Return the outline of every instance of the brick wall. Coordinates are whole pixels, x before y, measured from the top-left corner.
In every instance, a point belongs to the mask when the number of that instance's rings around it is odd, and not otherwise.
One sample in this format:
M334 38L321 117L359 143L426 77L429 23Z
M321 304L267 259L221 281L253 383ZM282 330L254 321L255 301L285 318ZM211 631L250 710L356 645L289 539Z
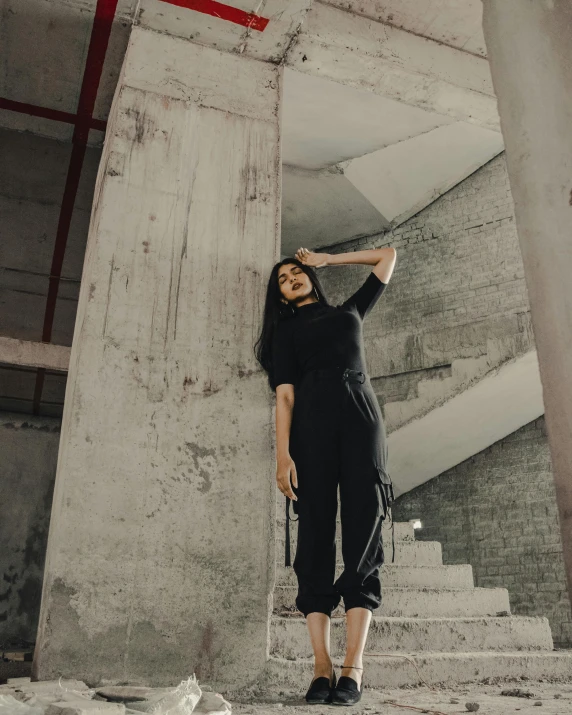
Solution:
M388 245L395 247L398 253L396 267L388 289L364 325L369 370L373 377L393 375L399 381L410 372L434 369L449 365L454 358L482 356L489 338L513 336L522 338L520 347L525 351L532 345L528 300L520 251L514 222L513 207L504 158L501 154L408 221L388 233L319 249L327 252L338 253ZM339 303L355 289L371 269L367 266L335 267L320 268L319 277L330 300ZM401 391L398 387L387 386L388 391Z
M398 522L420 517L423 527L416 532L418 539L442 542L444 564L470 563L473 567L476 585L482 587L505 587L509 590L512 613L523 615L544 615L549 619L556 646L572 647L572 616L567 591L554 487L544 421L543 417L532 422L478 454L399 498L394 505L394 517Z

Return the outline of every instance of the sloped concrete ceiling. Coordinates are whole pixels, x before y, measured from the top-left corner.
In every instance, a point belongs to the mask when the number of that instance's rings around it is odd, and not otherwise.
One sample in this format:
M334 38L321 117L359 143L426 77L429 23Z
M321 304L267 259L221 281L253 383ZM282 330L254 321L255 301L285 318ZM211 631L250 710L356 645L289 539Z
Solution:
M351 161L344 168L345 177L393 224L398 224L413 215L489 161L503 150L503 139L499 133L463 122L454 122Z
M282 163L304 169L321 169L336 164L341 161L361 156L419 135L441 126L453 123L453 119L410 106L382 96L324 79L285 68L284 77L284 89L282 143Z
M349 236L370 235L384 229L389 224L372 204L353 186L343 174L335 170L310 171L284 165L283 170L282 227L282 256L292 256L300 246L327 246L343 241Z
M301 245L320 248L361 236L379 233L416 213L502 151L503 141L500 133L339 83L286 69L284 75L283 134L283 212L282 217L283 255L289 255Z

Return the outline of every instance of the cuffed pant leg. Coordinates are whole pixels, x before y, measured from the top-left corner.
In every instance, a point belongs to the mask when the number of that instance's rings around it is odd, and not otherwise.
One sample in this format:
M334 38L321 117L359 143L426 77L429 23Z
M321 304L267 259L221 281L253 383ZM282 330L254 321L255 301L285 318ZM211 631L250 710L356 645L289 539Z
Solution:
M380 570L384 560L382 529L384 515L381 474L378 466L383 465L387 451L384 427L374 393L367 385L358 385L353 388L347 409L344 414L344 426L340 443L340 503L344 570L334 585L343 597L345 610L356 607L361 607L372 611L380 606L382 600Z
M344 570L335 584L336 589L343 597L345 610L356 607L362 607L373 611L380 606L382 598L381 589L380 569L384 561L384 554L382 540L382 526L383 522L381 505L380 488L376 470L370 468L354 475L354 481L346 480L340 484L341 518L342 528L342 551L344 563Z
M326 389L318 395L315 388L308 400L304 399L308 393L297 396L298 411L291 441L291 455L296 465L298 477L298 536L293 566L298 582L298 592L295 606L306 616L312 612L320 612L330 616L340 601L340 595L334 588L336 553L335 534L336 526L339 459L335 435L336 425Z
M337 509L337 490L335 484L333 488L313 489L300 489L298 505L299 515L297 548L293 565L298 581L298 593L296 599L296 607L306 616L312 612L320 612L330 616L340 601L340 596L334 587L336 551L335 538L335 529Z

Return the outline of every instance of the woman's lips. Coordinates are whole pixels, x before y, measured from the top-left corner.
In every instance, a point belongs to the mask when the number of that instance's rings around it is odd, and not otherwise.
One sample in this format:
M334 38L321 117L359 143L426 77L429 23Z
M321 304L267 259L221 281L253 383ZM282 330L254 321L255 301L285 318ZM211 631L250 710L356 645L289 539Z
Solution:
M301 286L301 284L299 283L295 283L292 287L293 290L295 290Z

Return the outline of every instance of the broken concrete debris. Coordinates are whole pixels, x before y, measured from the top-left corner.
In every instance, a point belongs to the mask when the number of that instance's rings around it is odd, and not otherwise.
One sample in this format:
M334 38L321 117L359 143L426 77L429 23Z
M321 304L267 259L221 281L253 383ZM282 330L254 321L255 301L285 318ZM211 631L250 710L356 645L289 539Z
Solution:
M230 715L231 705L218 693L201 690L194 675L173 688L151 688L135 686L109 686L93 689L89 688L84 682L75 680L64 680L31 682L30 678L17 678L9 679L7 684L0 687L0 715L136 715L140 713L150 713L157 715Z
M528 691L518 688L513 688L511 689L506 689L501 691L501 696L515 697L526 698L534 698L535 694L530 691Z

